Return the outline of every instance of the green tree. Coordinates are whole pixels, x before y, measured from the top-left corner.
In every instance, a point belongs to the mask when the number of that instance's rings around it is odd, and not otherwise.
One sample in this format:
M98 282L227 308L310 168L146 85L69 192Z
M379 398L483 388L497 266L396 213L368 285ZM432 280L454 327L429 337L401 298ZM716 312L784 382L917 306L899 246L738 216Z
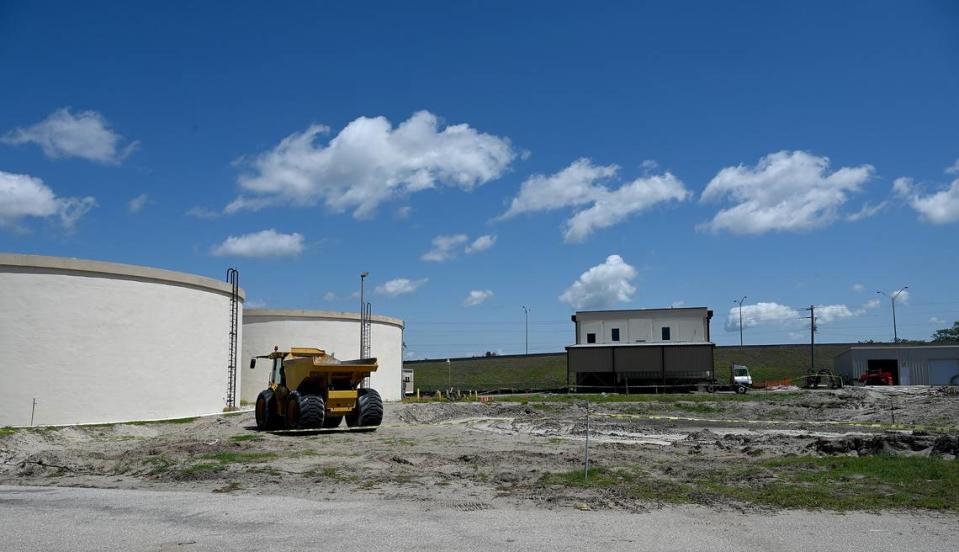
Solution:
M938 343L959 343L959 321L955 321L952 328L947 328L938 330L933 334L932 341Z

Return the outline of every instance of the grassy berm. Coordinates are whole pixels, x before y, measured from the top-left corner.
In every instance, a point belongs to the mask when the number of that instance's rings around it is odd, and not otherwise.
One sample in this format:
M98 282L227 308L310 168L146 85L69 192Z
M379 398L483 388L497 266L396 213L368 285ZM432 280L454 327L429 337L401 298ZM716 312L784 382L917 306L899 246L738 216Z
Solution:
M423 392L432 392L438 389L446 389L452 380L453 387L460 389L490 390L503 389L529 390L558 389L566 385L566 353L522 356L486 357L453 359L448 366L445 360L406 362L405 366L414 369L415 386ZM714 365L718 379L727 379L730 365L734 363L748 365L756 383L797 378L805 374L809 368L810 358L810 347L803 345L768 345L764 346L728 347L715 347ZM823 344L816 347L816 368L832 368L834 357L849 348L851 344Z

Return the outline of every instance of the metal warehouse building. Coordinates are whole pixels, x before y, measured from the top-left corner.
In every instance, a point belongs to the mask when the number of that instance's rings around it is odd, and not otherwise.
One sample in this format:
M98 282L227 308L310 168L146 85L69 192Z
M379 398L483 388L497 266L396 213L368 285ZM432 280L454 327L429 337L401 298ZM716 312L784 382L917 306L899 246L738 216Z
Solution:
M959 345L921 346L853 347L835 357L833 366L840 375L855 381L870 368L878 369L892 373L894 384L901 385L959 385Z
M704 307L687 308L597 311L580 311L572 317L576 330L576 344L567 347L567 383L581 389L628 389L632 387L668 385L687 385L714 379L713 365L715 344L710 341L710 322L713 312Z

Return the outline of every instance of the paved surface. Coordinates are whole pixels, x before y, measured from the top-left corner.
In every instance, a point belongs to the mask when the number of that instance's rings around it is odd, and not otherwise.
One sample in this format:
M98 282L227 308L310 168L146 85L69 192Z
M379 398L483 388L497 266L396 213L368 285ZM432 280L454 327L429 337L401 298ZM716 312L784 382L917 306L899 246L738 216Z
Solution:
M954 515L921 514L829 514L804 512L739 514L696 507L660 509L647 513L501 508L470 511L443 509L442 505L365 497L347 501L315 501L288 497L184 492L44 487L0 486L0 550L33 551L82 550L175 550L186 551L244 549L371 551L436 549L472 551L511 550L704 550L784 550L955 551L959 545L959 518Z

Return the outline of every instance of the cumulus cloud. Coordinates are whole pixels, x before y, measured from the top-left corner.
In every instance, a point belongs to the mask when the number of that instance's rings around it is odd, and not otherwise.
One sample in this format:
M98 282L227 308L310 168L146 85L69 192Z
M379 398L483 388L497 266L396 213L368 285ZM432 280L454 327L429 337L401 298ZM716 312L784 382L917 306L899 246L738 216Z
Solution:
M755 167L738 166L724 168L709 182L701 197L701 202L717 202L727 199L736 205L720 210L711 221L699 226L712 232L727 231L737 234L760 234L772 231L804 231L828 225L839 217L839 211L847 201L849 195L860 191L862 186L874 176L874 168L870 165L841 168L831 173L829 169L829 159L800 151L781 151L762 157Z
M298 233L287 234L279 233L274 228L262 231L238 236L230 236L220 244L213 247L211 252L216 256L233 256L255 258L294 257L300 254L304 248L304 237Z
M772 325L778 325L786 327L810 324L808 318L809 314L805 308L801 310L774 302L760 302L753 304L743 304L742 309L742 324L743 328ZM865 309L854 309L842 304L820 305L815 308L817 324L827 324L839 320L856 317L865 313ZM739 307L730 307L725 326L726 331L739 331Z
M916 187L912 179L903 177L895 180L893 189L896 194L903 199L918 213L923 221L935 224L946 224L959 221L959 177L947 187L937 192L925 195Z
M0 170L0 228L10 228L16 230L22 230L19 225L21 220L28 217L45 218L55 217L65 229L71 230L77 221L98 205L93 197L76 198L72 197L58 197L41 179L29 175L9 173Z
M897 304L908 304L910 299L910 292L906 288L901 290L895 290L884 292L887 297L894 296L896 299Z
M470 254L481 252L491 248L495 244L497 237L494 235L482 235L474 240L472 243L465 248L465 253Z
M432 241L432 248L421 256L422 260L434 262L441 262L455 258L457 249L469 239L466 234L456 234L454 235L444 235L436 236Z
M959 159L957 159L952 165L946 168L944 172L947 174L959 174Z
M476 306L481 304L493 296L495 294L490 290L471 290L463 302L463 306L468 307Z
M566 242L582 242L595 231L621 223L630 216L667 201L683 201L690 195L680 180L668 172L661 175L646 175L612 190L602 184L616 175L619 169L616 165L596 166L589 159L581 158L554 175L534 175L523 182L519 194L511 200L508 210L496 220L505 220L523 213L555 210L563 208L573 208L577 212L566 222L564 235ZM654 165L644 164L644 169L649 171Z
M679 179L667 172L663 175L656 175L639 178L613 191L602 190L591 207L576 213L567 223L564 237L567 242L582 242L595 231L619 224L632 215L646 210L660 203L671 201L684 201L690 194Z
M283 204L312 206L321 203L334 212L352 211L355 218L371 217L379 205L397 197L442 185L468 190L500 177L516 157L508 139L480 132L465 124L452 125L442 128L437 116L422 110L394 128L385 117L360 117L351 122L326 144L317 143L319 136L329 134L330 128L313 124L305 130L286 137L274 148L247 161L253 171L238 178L243 193L226 207L226 213L246 209L255 210L274 205Z
M873 298L866 302L863 306L864 309L870 310L878 308L881 304L881 301L877 298Z
M427 278L416 280L412 280L405 278L398 278L389 281L375 288L375 293L388 296L393 297L414 292L420 287L428 282Z
M742 328L749 328L772 323L779 324L798 321L802 315L797 309L774 302L759 302L755 304L742 304ZM730 308L725 326L726 331L738 331L740 327L740 306Z
M581 158L559 172L552 175L534 175L523 181L519 194L511 201L509 209L498 219L507 219L523 213L546 211L578 206L593 202L601 187L599 183L614 176L618 170L617 165L595 166L589 159Z
M860 283L856 283L851 286L852 291L859 293L863 292L866 289L864 285Z
M138 213L145 207L149 199L147 193L141 193L141 194L133 198L128 202L127 207L129 212L133 214Z
M616 304L630 301L637 289L630 283L637 275L635 268L626 263L619 255L610 255L604 262L587 270L568 288L559 296L559 300L576 309L592 309L609 308Z
M93 111L71 112L69 108L63 108L54 112L44 120L32 126L14 129L0 138L5 143L14 145L34 143L40 146L48 158L77 157L105 164L119 164L137 148L139 143L135 141L124 145L122 137L111 129L108 123L100 113Z

